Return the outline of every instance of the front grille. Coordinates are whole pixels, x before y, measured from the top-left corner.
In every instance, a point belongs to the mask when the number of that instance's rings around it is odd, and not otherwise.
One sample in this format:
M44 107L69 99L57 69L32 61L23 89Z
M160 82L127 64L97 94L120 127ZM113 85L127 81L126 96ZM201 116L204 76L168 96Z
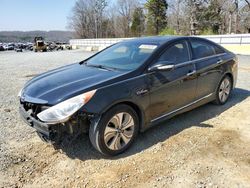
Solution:
M26 102L21 102L21 104L27 113L34 118L37 119L37 114L41 112L43 110L44 110L42 105L32 103Z

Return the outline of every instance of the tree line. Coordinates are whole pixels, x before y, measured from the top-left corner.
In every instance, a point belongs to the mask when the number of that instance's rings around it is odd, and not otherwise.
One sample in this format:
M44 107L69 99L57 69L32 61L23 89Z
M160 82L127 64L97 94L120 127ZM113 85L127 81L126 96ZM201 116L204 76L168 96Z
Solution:
M68 19L68 27L73 30L77 38L103 38L126 37L134 37L156 35L165 35L169 34L184 35L216 34L241 33L250 33L250 0L167 0L117 0L112 2L105 0L77 0Z

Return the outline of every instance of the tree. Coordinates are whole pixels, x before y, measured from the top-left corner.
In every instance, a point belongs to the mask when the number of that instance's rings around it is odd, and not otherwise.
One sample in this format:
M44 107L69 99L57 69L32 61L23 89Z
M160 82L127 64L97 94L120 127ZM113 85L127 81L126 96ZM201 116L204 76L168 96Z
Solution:
M242 8L240 14L241 12L241 17L240 17L242 21L242 23L241 28L243 32L250 33L250 2L246 0L246 4L242 6L244 7Z
M72 15L69 19L69 27L75 31L76 37L83 38L96 38L100 36L102 36L102 26L103 12L105 8L107 5L106 0L77 0L72 10Z
M136 0L118 0L117 3L117 8L118 14L119 16L117 17L118 21L118 27L120 27L122 29L123 33L123 37L127 37L130 36L130 29L132 22L132 16L134 11L138 5L138 1Z
M168 33L173 34L191 35L204 34L212 34L239 33L250 32L250 0L174 0L168 1L169 5L165 0L113 0L111 4L107 4L108 0L76 0L75 4L72 10L72 14L69 18L68 23L71 29L74 30L77 38L89 38L112 37L121 37L140 36L144 34L153 35L164 34Z
M177 6L176 11L176 31L178 35L180 32L180 5L182 0L177 0L177 3L176 8Z
M75 31L75 34L77 38L92 38L96 35L93 34L95 33L94 26L94 17L92 6L91 7L92 1L90 0L77 0L72 10L72 15L73 16L69 17L69 27Z
M174 29L175 33L178 34L183 34L185 35L189 34L189 29L187 33L186 31L189 26L188 22L189 22L187 15L186 10L186 4L185 0L170 0L172 1L168 1L168 10L167 14L168 20L168 24L167 28L170 29L170 28Z
M144 10L140 7L137 7L134 11L133 15L132 22L131 30L133 35L136 36L141 36L143 34L144 30L145 17L143 11Z
M95 32L96 38L100 37L104 37L102 35L102 28L103 16L104 10L107 6L107 4L106 0L94 0L94 4L93 2L94 7L93 7L95 14Z
M146 8L148 12L147 15L147 23L148 33L151 34L159 34L159 32L167 26L167 18L166 13L168 6L166 0L148 0L145 5Z
M198 26L200 26L200 21L199 23L200 19L199 20L200 16L201 11L202 13L201 7L203 4L202 0L188 0L188 4L187 5L189 6L187 6L189 10L188 9L189 14L190 22L189 20L190 26L190 35L196 35L198 34L200 29L202 29Z
M222 6L224 5L220 3L222 2L218 0L211 0L208 5L208 6L203 7L201 15L199 21L202 24L200 25L203 31L205 30L212 31L212 33L217 34L218 34L221 32L222 20Z
M246 3L250 10L250 1L249 0L245 0Z

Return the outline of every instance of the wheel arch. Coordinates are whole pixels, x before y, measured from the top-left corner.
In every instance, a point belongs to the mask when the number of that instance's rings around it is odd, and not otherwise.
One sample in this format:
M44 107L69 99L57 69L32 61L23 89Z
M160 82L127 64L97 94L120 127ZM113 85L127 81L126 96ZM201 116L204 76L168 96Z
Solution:
M222 80L225 76L229 76L229 78L230 78L232 82L232 86L234 86L234 78L232 73L230 72L226 72L222 78Z
M118 102L114 104L113 104L107 108L105 110L103 113L116 106L123 104L130 106L130 107L134 109L137 114L139 119L139 130L140 132L143 128L144 122L145 122L145 118L144 118L145 116L142 109L135 103L131 101L120 101Z
M219 98L219 93L218 95L220 87L220 86L222 82L225 78L225 77L229 77L230 81L231 79L231 83L232 85L231 90L233 89L234 79L233 74L229 72L226 72L221 78L217 88L215 92L215 100L213 102L214 104L221 105L225 104L228 98L227 96L227 99L225 101L221 101Z
M219 81L217 86L216 87L215 93L217 91L220 85L220 83L226 76L230 76L228 77L230 78L232 82L232 87L234 85L234 81L233 74L230 72L225 72L221 77Z

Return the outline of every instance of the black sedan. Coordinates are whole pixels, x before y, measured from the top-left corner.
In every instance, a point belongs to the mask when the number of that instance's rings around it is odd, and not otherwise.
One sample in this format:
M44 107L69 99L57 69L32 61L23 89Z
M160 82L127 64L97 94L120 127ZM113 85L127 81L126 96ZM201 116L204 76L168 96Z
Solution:
M92 144L98 151L106 155L116 155L124 151L132 144L139 132L143 131L159 122L212 101L217 104L223 105L228 99L236 83L238 65L236 56L222 47L208 40L194 37L145 37L118 43L104 50L81 62L62 67L48 72L38 76L29 81L19 93L20 101L20 113L26 123L36 129L40 137L44 140L56 144L60 143L66 138L72 138L84 132L88 133Z

